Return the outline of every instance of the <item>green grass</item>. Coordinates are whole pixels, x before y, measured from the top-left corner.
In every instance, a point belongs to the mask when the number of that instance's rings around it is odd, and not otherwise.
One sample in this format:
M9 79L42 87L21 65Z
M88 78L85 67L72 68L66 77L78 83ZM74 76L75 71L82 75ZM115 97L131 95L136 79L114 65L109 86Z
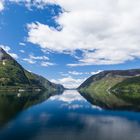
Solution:
M14 60L12 58L9 60L4 60L5 65L4 63L3 65L3 61L0 61L0 90L18 91L20 89L29 90L33 90L38 88L40 89L47 90L49 92L54 92L59 90L59 89L58 85L54 84L50 82L46 79L41 76L31 73L27 71Z
M52 83L43 77L32 73L27 71L16 61L8 54L1 48L0 49L0 53L2 53L2 56L0 60L0 91L4 90L13 91L18 91L19 89L28 90L26 91L31 90L38 89L47 90L48 93L53 92L51 93L58 91L58 92L64 89L63 86Z
M105 77L99 80L92 82L88 83L88 86L86 86L83 88L78 89L80 90L81 94L89 100L95 105L98 105L102 107L108 108L112 108L121 109L125 108L130 109L128 108L135 109L140 109L140 76L138 77L131 77L131 78L120 76L108 76L110 77Z
M126 79L112 87L111 90L116 96L126 101L134 104L135 105L139 105L140 103L140 76L136 76L138 77L134 77Z
M110 88L116 84L117 83L123 80L125 78L119 77L114 78L110 77L111 78L104 78L100 80L90 84L89 86L85 88L81 88L80 91L81 92L84 94L85 94L91 97L94 101L98 103L99 102L105 105L109 108L117 107L118 105L118 107L123 106L129 104L125 102L119 98L114 95L115 94L110 93Z
M25 85L29 85L29 82L27 77L26 77L24 72L20 65L13 60L7 60L6 59L5 64L4 66L1 60L0 63L0 86L16 86Z

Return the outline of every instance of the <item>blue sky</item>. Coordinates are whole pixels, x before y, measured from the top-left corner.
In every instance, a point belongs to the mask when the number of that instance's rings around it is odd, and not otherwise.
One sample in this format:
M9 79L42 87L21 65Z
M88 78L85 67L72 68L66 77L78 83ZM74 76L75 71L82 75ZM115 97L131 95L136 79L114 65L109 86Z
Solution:
M100 1L102 0L85 0L87 1L79 0L75 1L53 0L17 0L0 0L0 46L4 48L9 53L25 68L28 70L41 75L54 82L61 83L68 87L76 87L88 77L93 74L102 70L123 69L139 68L140 60L140 43L139 36L140 34L139 27L140 9L139 11L140 2L136 0L133 2L129 0L125 0L122 2L119 0L117 2L110 0Z

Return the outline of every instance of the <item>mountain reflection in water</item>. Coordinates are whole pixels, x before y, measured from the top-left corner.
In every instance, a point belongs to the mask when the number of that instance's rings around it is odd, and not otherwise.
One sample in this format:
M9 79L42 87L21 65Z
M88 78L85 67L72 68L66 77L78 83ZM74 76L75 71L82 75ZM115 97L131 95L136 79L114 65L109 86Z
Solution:
M47 140L78 140L76 139L85 140L129 140L139 140L140 136L139 129L140 131L140 113L120 111L109 111L103 110L99 107L92 105L83 97L75 90L68 90L61 94L49 97L46 93L37 94L33 96L21 97L10 96L11 99L9 100L9 96L4 96L0 97L0 122L5 122L1 125L0 134L0 140ZM4 121L1 121L5 118L8 118Z

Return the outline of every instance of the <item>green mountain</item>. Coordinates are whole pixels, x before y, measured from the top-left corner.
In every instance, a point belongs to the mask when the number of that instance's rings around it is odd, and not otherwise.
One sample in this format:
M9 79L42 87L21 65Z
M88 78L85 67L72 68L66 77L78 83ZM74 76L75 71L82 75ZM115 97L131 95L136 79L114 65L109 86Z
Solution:
M140 69L134 69L132 70L121 70L105 71L101 72L98 74L94 75L89 78L83 83L82 83L78 89L83 96L93 104L96 105L98 105L104 108L113 109L127 109L140 110Z
M63 86L56 84L52 83L46 79L41 76L37 75L33 73L29 72L26 70L16 61L8 54L1 48L0 49L0 90L13 90L26 89L30 90L35 89L42 89L47 90L51 92L61 90L63 90Z

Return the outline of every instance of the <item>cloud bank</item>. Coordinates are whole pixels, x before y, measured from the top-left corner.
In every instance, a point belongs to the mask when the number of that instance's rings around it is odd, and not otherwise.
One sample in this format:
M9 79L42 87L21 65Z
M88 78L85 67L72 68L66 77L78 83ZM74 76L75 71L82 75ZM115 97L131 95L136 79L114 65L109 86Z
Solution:
M79 78L74 78L71 76L67 76L69 77L65 77L60 79L55 80L57 79L53 79L50 81L56 83L61 84L66 88L71 88L69 89L73 88L77 88L77 87L81 85L79 84L82 84L84 82L85 78L83 79L81 78L77 79Z
M71 1L60 0L48 1L42 0L43 4L50 3L60 5L64 9L62 14L55 18L56 22L60 25L57 29L50 27L49 26L38 22L34 23L28 24L28 41L34 44L38 45L43 49L44 49L60 53L69 52L73 52L77 50L81 50L82 54L81 58L77 59L77 63L72 64L68 64L68 66L73 66L96 65L103 65L118 64L133 60L140 57L140 38L139 40L140 32L139 28L140 22L140 1L138 0L103 0L69 0Z

